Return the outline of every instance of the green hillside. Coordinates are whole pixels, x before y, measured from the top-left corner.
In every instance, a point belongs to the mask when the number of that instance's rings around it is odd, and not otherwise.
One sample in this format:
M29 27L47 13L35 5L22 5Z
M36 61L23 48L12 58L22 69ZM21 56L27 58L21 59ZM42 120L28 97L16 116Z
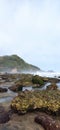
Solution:
M29 71L36 71L41 70L39 68L33 65L26 63L23 59L16 55L13 55L9 56L0 56L0 72L12 72L17 71L15 72Z

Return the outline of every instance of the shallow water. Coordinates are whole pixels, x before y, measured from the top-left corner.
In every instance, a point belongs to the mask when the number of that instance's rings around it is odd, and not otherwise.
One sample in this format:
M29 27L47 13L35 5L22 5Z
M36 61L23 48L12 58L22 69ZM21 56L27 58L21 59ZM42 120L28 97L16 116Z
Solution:
M14 97L18 95L17 93L13 92L12 91L8 89L9 90L5 93L8 94L2 97L0 97L0 103L10 102ZM48 83L47 83L42 87L37 87L39 88L35 87L31 87L33 86L28 87L24 87L23 86L22 91L29 90L29 91L34 90L45 90L47 86L51 84L49 81ZM60 89L60 81L58 84L57 82L58 89ZM3 93L0 94L3 95ZM7 88L6 85L5 87Z
M60 81L59 83L57 83L58 88L60 91Z
M34 90L45 90L47 86L51 84L50 82L46 83L44 86L40 87L31 87L33 86L27 87L23 87L22 91L29 90L29 91Z
M12 97L4 97L0 98L0 103L9 102L14 98Z
M49 82L47 83L43 86L41 87L31 87L33 86L28 87L24 87L23 86L22 91L29 90L29 91L34 90L45 90L47 87L48 86L52 83ZM55 84L59 87L57 88L60 89L60 82Z
M17 93L10 91L8 88L14 83L9 84L11 83L4 83L0 85L0 87L5 88L7 88L8 90L8 91L4 93L0 93L0 103L5 103L10 102L16 95L17 97Z

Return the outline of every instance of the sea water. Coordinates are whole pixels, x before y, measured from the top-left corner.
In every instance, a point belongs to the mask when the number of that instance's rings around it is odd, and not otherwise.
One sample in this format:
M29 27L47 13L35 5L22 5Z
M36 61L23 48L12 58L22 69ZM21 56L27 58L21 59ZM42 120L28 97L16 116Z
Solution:
M60 76L60 72L48 72L36 71L38 72L34 73L34 75L38 75L44 77L53 77L54 79L54 77L58 78Z

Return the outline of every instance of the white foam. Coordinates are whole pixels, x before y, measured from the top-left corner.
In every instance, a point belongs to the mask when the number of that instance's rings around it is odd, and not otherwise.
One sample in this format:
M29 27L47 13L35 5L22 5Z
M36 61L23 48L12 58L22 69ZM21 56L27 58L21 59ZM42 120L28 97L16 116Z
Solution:
M34 75L38 75L44 77L44 76L47 77L54 77L58 78L60 75L60 73L58 72L44 72L36 71L38 72L34 73Z

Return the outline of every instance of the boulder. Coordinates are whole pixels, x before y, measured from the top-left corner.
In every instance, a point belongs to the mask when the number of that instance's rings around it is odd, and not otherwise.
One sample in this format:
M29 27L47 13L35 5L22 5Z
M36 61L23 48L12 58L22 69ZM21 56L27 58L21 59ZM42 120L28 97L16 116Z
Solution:
M40 91L36 90L35 91L31 91L25 90L27 91L20 92L17 97L14 98L11 103L11 108L15 111L19 113L26 113L28 111L34 110L38 109L43 111L52 113L57 114L59 113L60 115L60 90L48 90L50 91L44 90Z
M32 83L40 86L44 85L44 83L43 78L37 75L36 75L32 77Z
M60 121L57 121L55 120L51 117L47 115L43 114L44 115L40 115L36 116L34 120L36 121L34 122L36 122L43 126L45 130L60 130Z
M6 111L5 110L3 106L0 106L0 124L8 122L10 120L9 113Z
M0 87L0 92L7 92L8 90L9 89Z
M22 91L22 88L23 86L19 84L16 84L8 88L12 91L15 92Z

